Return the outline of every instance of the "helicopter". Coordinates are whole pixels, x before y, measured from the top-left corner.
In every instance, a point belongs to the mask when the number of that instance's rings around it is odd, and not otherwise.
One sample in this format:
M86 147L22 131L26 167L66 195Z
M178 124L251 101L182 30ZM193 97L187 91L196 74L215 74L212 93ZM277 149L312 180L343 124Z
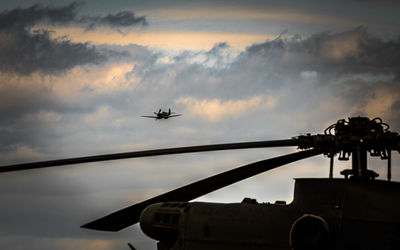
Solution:
M171 112L171 109L168 109L168 112L164 111L163 112L160 108L158 112L152 112L156 115L154 116L143 116L141 117L149 118L153 118L157 120L162 119L167 119L173 117L181 116L183 114L176 114L173 112Z
M298 152L288 154L252 163L224 172L173 190L120 210L81 226L88 229L116 232L139 222L144 234L157 241L157 250L204 249L342 249L397 249L400 244L400 183L391 181L391 153L395 150L400 152L400 137L397 133L389 131L389 126L379 118L371 119L359 116L339 120L324 130L323 134L295 136L290 139L217 144L149 150L72 158L11 165L0 167L0 172L6 172L81 163L141 157L210 151L252 148L298 147ZM245 198L239 203L190 202L191 200L234 183L293 162L309 158L318 155L327 156L330 160L328 178L304 178L295 180L294 199L290 204L280 201L273 203L260 203L253 199ZM387 161L387 180L377 180L378 174L367 167L367 154ZM345 162L351 159L351 168L341 171L343 178L333 178L334 156ZM129 248L134 249L132 245L128 243Z

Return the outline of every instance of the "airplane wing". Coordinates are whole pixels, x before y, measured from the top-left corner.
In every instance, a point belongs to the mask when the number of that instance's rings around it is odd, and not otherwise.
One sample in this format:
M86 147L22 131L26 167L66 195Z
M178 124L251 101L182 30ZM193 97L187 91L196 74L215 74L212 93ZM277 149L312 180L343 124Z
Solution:
M168 116L170 117L175 117L183 115L181 114L174 114L172 115Z
M156 118L157 120L157 116L142 116L140 117L151 118Z

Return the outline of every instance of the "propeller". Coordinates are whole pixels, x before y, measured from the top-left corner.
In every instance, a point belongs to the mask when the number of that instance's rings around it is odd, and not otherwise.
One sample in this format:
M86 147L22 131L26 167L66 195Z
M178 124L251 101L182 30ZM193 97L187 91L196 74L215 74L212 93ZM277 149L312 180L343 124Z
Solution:
M286 140L276 140L268 141L248 142L232 143L218 144L171 148L140 151L119 153L99 155L88 156L62 159L18 164L4 166L0 167L0 172L7 172L24 170L59 166L66 165L85 163L103 161L122 159L154 156L163 155L177 154L198 152L213 151L227 150L251 148L283 147L286 146L297 146L299 142L295 139L288 139Z
M148 206L155 203L169 201L189 201L229 185L261 173L281 166L289 163L314 156L323 153L323 149L309 149L311 150L302 151L273 158L252 163L206 178L160 195L136 204L113 213L89 223L80 227L84 228L105 231L118 231L134 224L138 222L142 211Z

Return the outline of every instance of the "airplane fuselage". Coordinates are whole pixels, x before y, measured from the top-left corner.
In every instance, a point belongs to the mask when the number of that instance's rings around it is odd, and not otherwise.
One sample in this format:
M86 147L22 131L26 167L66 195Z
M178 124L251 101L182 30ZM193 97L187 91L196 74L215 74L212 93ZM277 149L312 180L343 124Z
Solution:
M168 119L170 115L168 112L161 112L163 113L158 113L157 115L157 119Z

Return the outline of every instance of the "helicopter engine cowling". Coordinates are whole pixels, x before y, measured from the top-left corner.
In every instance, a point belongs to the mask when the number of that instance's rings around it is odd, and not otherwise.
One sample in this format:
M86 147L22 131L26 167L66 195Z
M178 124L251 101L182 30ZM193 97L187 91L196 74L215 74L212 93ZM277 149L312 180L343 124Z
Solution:
M330 232L328 223L321 217L316 215L310 214L305 214L297 219L293 224L290 231L290 244L294 250L321 250L329 248L330 236Z
M296 214L293 206L288 205L284 202L268 203L258 203L255 199L246 198L240 203L174 202L167 202L154 204L147 207L142 213L140 219L140 225L143 232L148 236L158 241L157 246L157 250L201 250L205 249L212 250L221 250L221 242L225 243L223 249L240 250L245 249L249 250L282 249L289 249L289 241L288 236L291 224L300 214Z
M154 239L159 241L168 242L172 244L177 240L178 232L178 228L180 217L183 212L185 207L187 206L187 202L165 202L163 203L159 203L153 204L149 206L141 213L140 220L140 226L143 232L148 236Z

